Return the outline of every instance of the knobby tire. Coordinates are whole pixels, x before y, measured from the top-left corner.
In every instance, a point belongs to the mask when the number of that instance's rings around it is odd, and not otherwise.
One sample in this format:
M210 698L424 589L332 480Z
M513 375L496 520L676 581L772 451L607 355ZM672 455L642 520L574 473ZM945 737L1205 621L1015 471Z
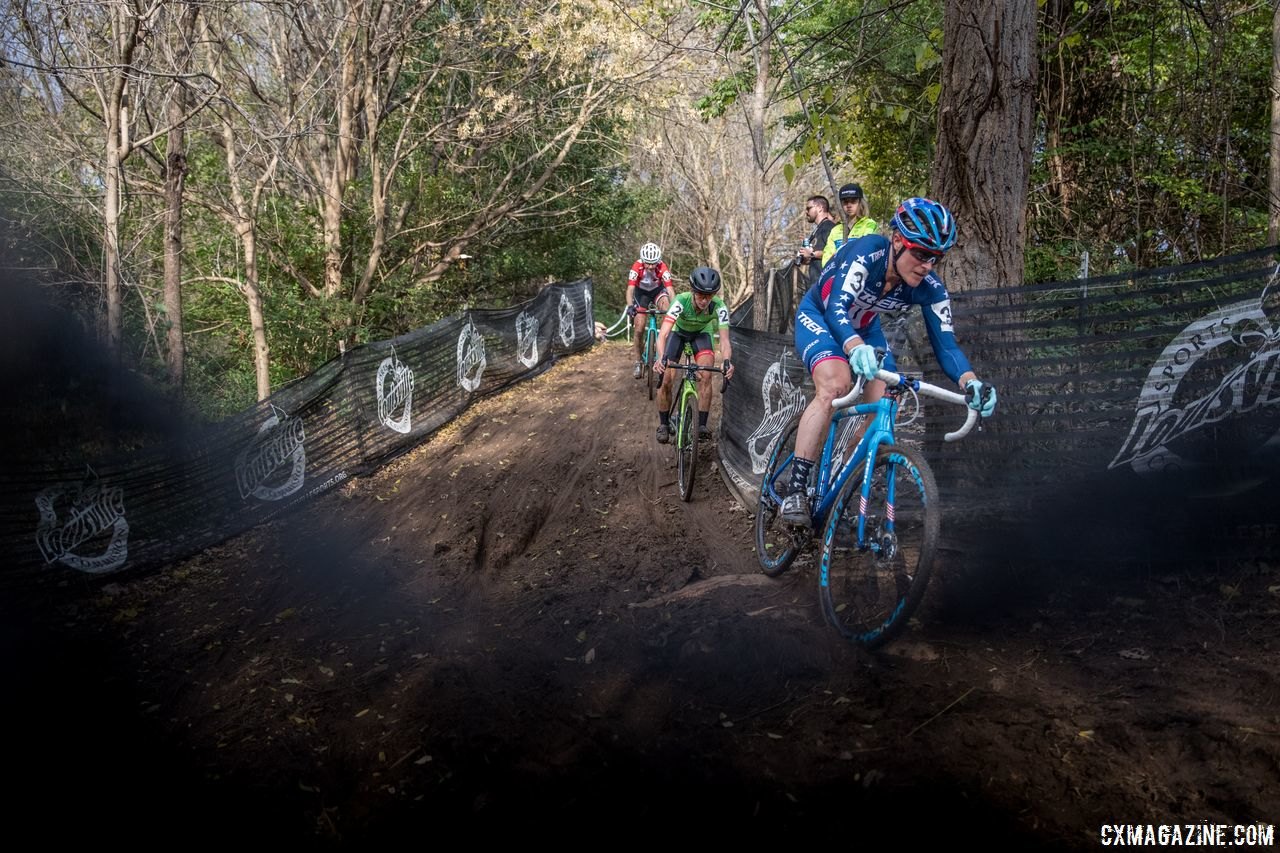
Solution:
M691 499L697 466L698 436L698 402L696 393L681 395L682 405L679 420L676 443L679 487L682 500L687 502Z
M777 518L781 500L789 494L791 460L794 456L795 444L801 413L797 412L787 423L770 446L767 465L761 486L755 517L755 549L762 572L769 577L779 576L788 569L809 540L810 531L785 526ZM766 484L773 482L779 498L776 502L770 495Z
M899 445L879 448L872 473L872 487L868 505L864 549L857 546L857 517L866 462L861 463L843 487L830 512L823 533L818 587L825 619L849 641L869 649L880 647L902 633L922 599L931 575L941 528L935 477L916 448ZM890 512L887 486L890 475L895 482L895 499ZM895 529L890 536L885 522L892 517Z
M654 357L653 351L655 342L650 331L646 331L646 338L644 358L644 370L646 377L647 392L649 400L653 400L655 391L655 379L653 367Z

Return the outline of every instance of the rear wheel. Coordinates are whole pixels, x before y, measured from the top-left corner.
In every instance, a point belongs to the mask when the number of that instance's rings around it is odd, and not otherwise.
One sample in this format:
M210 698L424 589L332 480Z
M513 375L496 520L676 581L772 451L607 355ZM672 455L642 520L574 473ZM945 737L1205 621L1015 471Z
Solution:
M755 519L755 548L762 571L769 577L779 576L789 568L797 555L809 541L811 531L785 525L777 517L782 502L790 492L791 465L795 454L795 445L801 413L798 412L783 428L771 445L766 468L761 484Z
M858 519L866 461L847 480L830 512L823 533L823 546L819 576L820 597L825 618L847 639L866 648L878 648L900 633L921 601L930 578L940 529L936 482L930 469L915 449L899 445L879 448L873 469L862 546L858 542Z

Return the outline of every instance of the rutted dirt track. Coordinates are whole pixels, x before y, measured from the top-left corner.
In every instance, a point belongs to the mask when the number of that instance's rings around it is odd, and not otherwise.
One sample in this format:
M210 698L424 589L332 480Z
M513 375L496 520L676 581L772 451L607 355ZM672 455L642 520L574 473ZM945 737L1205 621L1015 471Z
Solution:
M1020 564L980 567L943 564L919 626L875 657L849 648L821 621L811 563L771 581L755 571L750 514L736 507L706 454L692 503L678 501L671 451L653 441L654 415L620 345L609 345L565 361L541 377L479 405L415 452L292 515L161 572L91 586L77 577L6 624L6 731L15 744L8 807L50 837L159 843L445 841L448 829L531 840L581 839L607 845L638 836L680 837L688 825L709 838L843 836L848 844L1010 843L1060 849L1098 849L1100 826L1112 823L1278 823L1280 815L1280 572L1259 562L1178 572L1157 567L1078 567L1069 573Z

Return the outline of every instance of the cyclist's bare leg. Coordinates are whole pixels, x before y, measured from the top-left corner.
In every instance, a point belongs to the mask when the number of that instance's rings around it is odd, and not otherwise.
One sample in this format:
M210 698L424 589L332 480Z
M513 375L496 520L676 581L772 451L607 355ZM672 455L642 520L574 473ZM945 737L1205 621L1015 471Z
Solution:
M848 361L838 358L831 358L819 362L814 368L812 376L815 387L815 395L804 411L798 428L795 452L797 457L813 461L817 460L833 414L831 405L834 400L848 393L852 387L852 373ZM883 394L883 383L879 383Z
M711 404L712 384L712 378L714 374L707 372L699 372L697 377L699 408L699 412L708 412ZM695 360L700 366L709 367L714 366L714 353L709 351L698 352Z
M638 310L633 320L633 342L634 360L638 362L642 359L642 353L644 342L644 337L646 318L645 314Z
M657 412L664 413L670 410L672 394L676 379L677 370L673 367L669 367L662 372L661 384L656 395L657 403Z
M885 383L879 380L870 380L865 383L863 393L860 402L865 403L874 403L882 398L887 387ZM847 446L846 459L849 455L861 440L870 424L871 418L863 418L861 423L857 427Z

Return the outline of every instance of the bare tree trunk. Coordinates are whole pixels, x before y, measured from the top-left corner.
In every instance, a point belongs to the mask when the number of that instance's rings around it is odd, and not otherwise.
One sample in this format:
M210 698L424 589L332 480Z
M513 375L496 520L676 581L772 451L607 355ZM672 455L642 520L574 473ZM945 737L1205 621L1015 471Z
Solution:
M330 299L341 292L343 271L345 266L341 232L345 189L357 172L356 158L359 145L356 123L360 110L359 99L362 86L356 57L366 37L360 34L360 20L363 4L356 3L347 11L348 18L343 24L349 34L338 43L343 51L340 81L337 96L337 116L332 141L335 147L325 179L321 214L325 255L324 295Z
M755 296L753 311L753 325L759 329L765 328L768 307L765 303L765 272L764 255L765 241L764 216L768 189L766 185L769 154L766 145L765 127L770 71L770 54L772 43L772 22L769 17L769 6L762 0L755 0L755 6L760 15L761 32L758 38L751 31L751 18L749 14L745 16L754 46L756 73L748 118L752 142L754 170L752 175L750 241L750 287Z
M238 228L245 257L244 283L241 289L247 303L252 335L257 399L261 401L267 398L271 392L269 367L270 363L270 352L267 340L262 298L259 280L256 243L256 230L251 226L242 230Z
M185 152L185 130L182 124L175 124L168 134L165 175L165 218L163 260L163 299L167 324L167 339L166 357L169 379L174 388L180 390L184 380L184 352L181 281L182 223L183 194L187 166ZM171 116L175 111L181 116L185 99L176 97L170 108Z
M232 206L231 219L242 249L244 269L243 280L237 285L247 304L252 336L257 399L261 401L270 396L270 349L267 340L258 265L257 242L257 216L261 195L274 173L277 161L275 156L262 172L249 197L245 197L240 174L240 162L235 131L228 117L223 118L222 137L227 165Z
M1023 281L1027 202L1033 140L1036 87L1035 39L1036 5L1017 0L948 0L945 10L943 68L937 151L932 174L933 194L951 209L957 218L960 238L947 263L946 279L952 290L1017 285Z
M215 110L219 123L220 147L225 157L229 202L211 205L230 224L240 244L243 257L242 276L224 279L234 284L245 299L250 326L257 400L262 401L270 395L270 349L266 332L265 315L259 275L258 237L258 216L263 194L271 184L281 156L278 144L266 145L261 129L243 121L245 114L241 109L230 109L224 105ZM204 59L209 77L230 82L229 67L224 63L225 55L224 33L217 31L217 25L228 26L227 20L206 16L201 41L207 48ZM283 125L278 114L265 110L257 117L267 125ZM246 192L249 171L257 175ZM246 152L263 152L261 159L249 154L241 157ZM279 135L268 131L266 136Z
M1268 244L1273 245L1280 241L1280 0L1273 0L1273 47L1271 81L1271 111L1270 134Z
M103 239L106 310L105 342L112 357L118 360L122 354L123 324L123 287L120 274L121 255L120 244L121 154L119 142L121 127L119 100L108 110L104 154L104 199L103 206L104 228Z
M121 256L120 223L123 188L123 161L129 152L129 124L128 115L127 74L136 50L139 22L122 3L111 6L112 36L116 46L117 67L109 80L105 96L104 185L104 249L106 312L105 342L113 357L118 359L122 356L123 336L123 283L121 279Z
M1066 90L1069 67L1064 54L1063 42L1069 22L1069 12L1073 7L1070 0L1047 0L1043 6L1044 26L1047 35L1057 43L1056 53L1045 58L1046 63L1041 83L1040 100L1045 122L1046 148L1050 152L1047 164L1052 194L1057 198L1062 220L1069 223L1074 200L1075 182L1073 173L1074 163L1062 154L1065 140L1062 126L1071 119L1066 113Z
M171 386L180 391L183 385L185 370L185 353L181 282L181 263L184 191L187 168L185 126L189 95L186 85L177 81L168 108L168 121L171 128L167 136L165 180L164 280L164 303L167 322L167 366ZM194 3L183 5L179 29L176 34L175 67L183 72L189 69L192 43L200 7Z

